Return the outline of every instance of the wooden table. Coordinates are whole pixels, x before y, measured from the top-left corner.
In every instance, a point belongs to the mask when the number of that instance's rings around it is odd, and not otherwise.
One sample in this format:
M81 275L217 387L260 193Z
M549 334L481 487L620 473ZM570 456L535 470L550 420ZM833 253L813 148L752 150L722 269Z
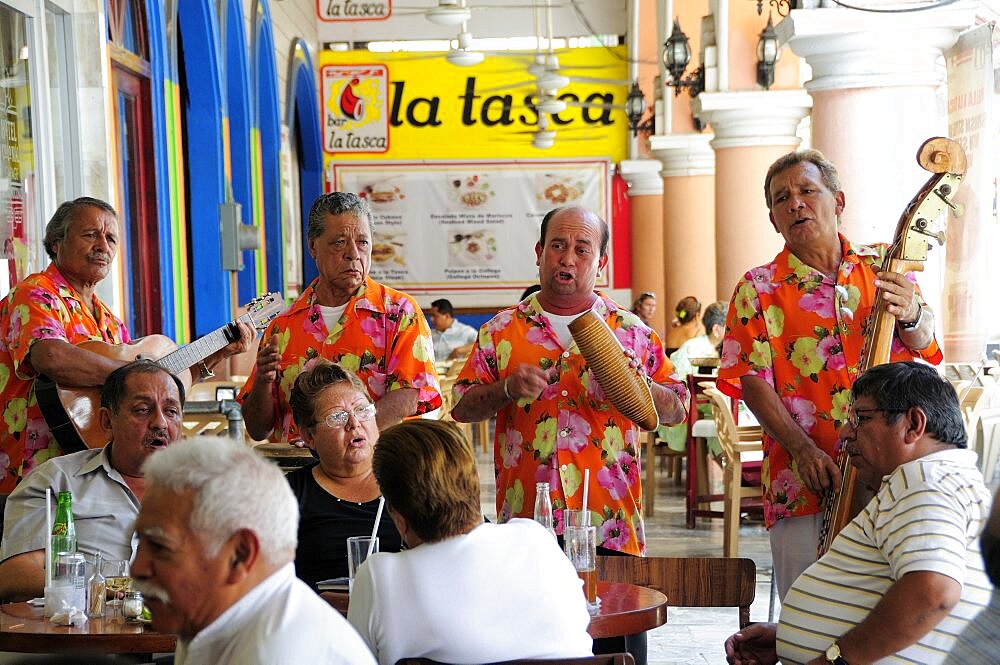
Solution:
M587 630L593 638L619 637L643 632L665 624L667 620L667 598L663 593L650 588L624 583L597 581L597 594L601 601L599 612L591 620Z
M43 617L43 609L21 602L3 604L0 608L0 651L31 653L94 652L113 654L138 653L168 653L176 650L176 635L157 633L141 623L90 619L82 626L58 626Z
M593 638L617 637L639 633L655 628L667 622L667 598L663 593L646 587L623 583L598 581L597 592L601 602L598 614L592 617L588 631ZM324 592L321 596L343 615L347 614L349 596L346 592Z

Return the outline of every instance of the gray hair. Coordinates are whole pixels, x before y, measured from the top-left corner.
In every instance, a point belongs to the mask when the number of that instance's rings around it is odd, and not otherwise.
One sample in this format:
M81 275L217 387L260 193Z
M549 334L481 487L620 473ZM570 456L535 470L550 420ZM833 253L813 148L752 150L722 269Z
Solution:
M89 206L108 212L117 219L118 215L113 206L99 199L88 197L80 197L73 200L62 203L57 209L47 224L44 242L45 251L52 261L56 258L54 245L65 240L70 224L75 217L75 213L80 207Z
M315 200L308 214L307 239L319 238L325 232L326 220L327 215L353 215L358 221L365 220L371 228L371 209L367 200L353 193L345 192L333 192L322 195Z
M837 169L819 150L809 149L788 153L779 158L769 167L765 177L764 188L765 200L769 210L772 206L770 187L773 177L784 170L801 163L812 163L819 170L823 184L834 194L842 190Z
M702 321L707 333L711 333L712 329L715 325L720 325L724 326L728 312L728 302L724 301L717 301L707 306L702 316Z
M299 516L298 503L280 469L244 444L221 437L198 436L178 442L151 455L141 467L148 486L161 486L174 493L194 492L193 505L188 527L199 536L208 557L215 557L226 540L240 529L249 529L257 535L264 561L271 565L279 565L292 560L296 551Z

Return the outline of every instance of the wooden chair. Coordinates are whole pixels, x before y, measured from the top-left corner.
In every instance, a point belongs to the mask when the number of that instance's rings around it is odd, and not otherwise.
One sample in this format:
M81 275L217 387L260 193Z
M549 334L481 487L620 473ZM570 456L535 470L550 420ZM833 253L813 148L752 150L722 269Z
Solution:
M743 628L749 624L750 607L755 597L756 583L756 568L753 560L746 558L682 558L614 556L597 556L597 572L599 581L624 582L656 589L667 596L668 606L681 607L739 607L739 627Z
M614 654L606 654L587 657L559 659L521 659L490 663L483 665L636 665L633 656L628 653L618 653ZM404 658L397 661L396 665L448 665L437 661L425 658Z
M715 387L706 387L704 392L711 401L713 415L722 452L724 469L723 481L724 487L724 531L723 554L727 557L738 557L739 530L740 516L745 499L752 499L756 507L762 504L762 489L758 486L743 486L743 454L751 453L758 458L762 453L762 429L758 426L737 426L733 417L732 408L727 397Z
M686 525L690 530L696 526L696 517L723 517L723 512L711 509L710 503L724 499L722 495L710 494L708 470L709 460L708 449L705 442L707 438L717 436L714 420L701 418L699 407L710 402L703 392L707 386L714 385L715 375L711 374L694 373L687 377L690 401L688 407L688 435L686 445L687 465L686 496Z
M653 515L655 508L655 501L657 458L661 456L666 457L668 472L674 479L675 483L681 483L681 463L685 453L671 449L666 443L659 438L656 431L639 433L642 440L642 461L645 477L643 481L643 516L648 517Z

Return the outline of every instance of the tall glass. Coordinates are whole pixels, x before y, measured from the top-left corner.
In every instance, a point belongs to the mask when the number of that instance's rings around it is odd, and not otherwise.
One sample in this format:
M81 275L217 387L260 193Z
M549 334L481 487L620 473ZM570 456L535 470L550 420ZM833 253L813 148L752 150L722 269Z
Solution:
M360 566L366 559L373 539L368 536L352 536L347 539L348 563L349 592L353 590L353 585L357 571ZM374 547L371 548L372 553L379 552L379 542L378 537L374 537Z
M107 602L108 618L112 620L123 620L121 608L125 594L131 590L132 580L129 576L129 564L128 560L108 559L103 562L102 572L104 576L107 593Z
M567 526L564 531L564 551L572 563L583 583L583 587L589 608L594 608L597 603L596 545L596 527L590 526Z

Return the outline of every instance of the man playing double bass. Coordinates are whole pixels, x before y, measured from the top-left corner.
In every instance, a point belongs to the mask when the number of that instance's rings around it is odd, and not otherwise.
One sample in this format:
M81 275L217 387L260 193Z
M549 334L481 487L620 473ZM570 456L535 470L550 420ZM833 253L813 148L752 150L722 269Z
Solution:
M781 599L801 572L816 560L823 515L822 494L840 488L841 474L836 462L838 431L848 417L851 385L860 371L865 322L874 307L876 290L882 289L887 312L896 319L890 362L920 358L937 365L943 358L934 336L934 318L911 279L894 272L878 272L888 246L854 244L837 231L845 199L835 167L817 150L788 153L771 165L764 181L765 198L773 228L785 239L785 247L771 262L748 271L737 285L731 301L722 352L718 387L733 397L743 399L764 428L765 463L763 469L765 523L769 530L776 579Z
M51 434L36 399L34 380L41 373L63 386L86 387L100 386L111 372L125 363L76 346L83 342L95 340L121 345L131 341L127 328L96 295L96 287L108 275L118 248L120 230L115 208L103 201L86 196L61 204L46 226L44 245L51 262L44 271L30 275L16 285L0 304L0 493L9 493L25 473L46 460L65 452ZM247 349L255 334L249 325L240 323L240 338L203 361L207 368L233 354Z

